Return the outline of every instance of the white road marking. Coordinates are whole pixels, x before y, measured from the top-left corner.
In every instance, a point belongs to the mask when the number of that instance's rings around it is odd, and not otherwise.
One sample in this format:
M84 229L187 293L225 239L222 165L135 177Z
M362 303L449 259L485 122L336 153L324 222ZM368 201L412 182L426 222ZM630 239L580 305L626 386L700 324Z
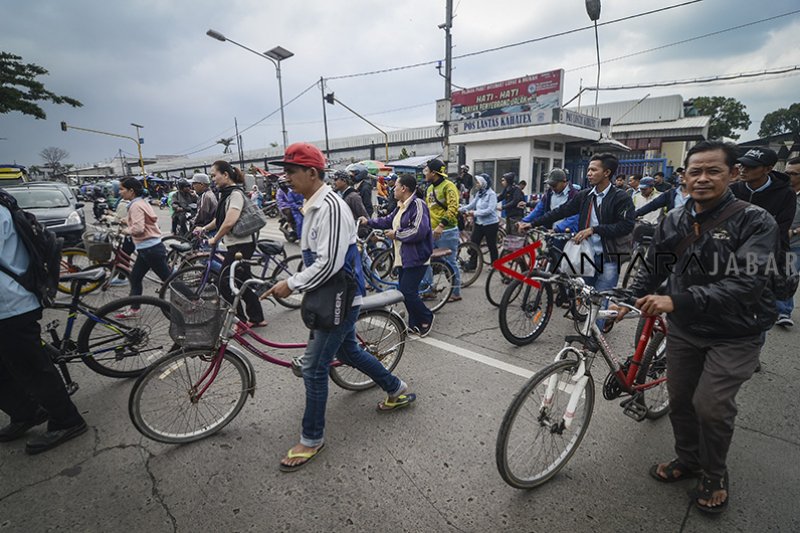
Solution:
M456 346L434 338L426 337L417 339L418 341L465 358L469 359L506 372L520 376L526 379L530 378L535 373L531 371L478 353L467 349Z

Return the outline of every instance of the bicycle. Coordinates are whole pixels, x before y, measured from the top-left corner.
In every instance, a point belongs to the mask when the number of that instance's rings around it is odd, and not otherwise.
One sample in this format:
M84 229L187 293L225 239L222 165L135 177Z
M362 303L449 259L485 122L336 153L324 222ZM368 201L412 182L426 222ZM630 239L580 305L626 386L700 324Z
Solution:
M453 269L445 260L451 253L450 249L438 248L433 250L430 260L430 265L432 273L432 283L424 279L420 282L419 293L424 303L431 311L436 312L446 304L453 291L453 280L455 276ZM394 247L381 251L375 258L370 257L366 249L366 242L380 230L372 230L368 236L363 239L358 239L361 254L362 268L365 274L365 281L368 288L378 292L388 289L399 289L399 284L394 265Z
M261 272L256 277L261 280L267 280L274 284L281 280L286 279L296 272L300 272L304 267L303 259L301 254L296 254L287 258L283 244L277 241L261 240L256 243L256 259L253 264L261 267ZM206 282L213 282L222 275L222 265L224 258L215 245L207 252L200 252L186 259L183 267L176 271L162 283L158 291L159 297L163 299L167 297L170 284L177 279L190 284L202 279ZM290 309L299 309L301 304L301 296L293 294L286 298L272 297L281 305Z
M560 307L568 306L566 316L573 316L580 320L584 320L586 316L585 310L581 304L579 299L570 294L570 284L555 282L543 283L537 288L514 278L506 287L499 305L499 323L502 334L510 342L518 346L525 346L536 340L544 331L552 315L554 305ZM534 276L538 273L553 273L557 268L562 256L558 241L565 241L573 236L570 232L563 233L546 230L534 230L529 231L529 236L535 241L539 241L543 244L538 248L535 266L532 272Z
M644 259L648 249L653 239L656 225L639 219L636 224L633 231L633 238L634 246L622 280L621 287L628 288L636 273L639 267L644 264Z
M466 220L470 220L470 227L472 224L472 216L465 216L465 230L459 231L459 238L460 242L457 251L457 262L461 275L461 287L465 288L473 284L479 277L482 271L484 262L482 249L476 244L471 241L471 232L466 231Z
M669 411L666 370L666 321L660 316L647 316L633 355L621 362L612 352L596 322L598 318L614 319L618 312L613 310L601 310L604 299L609 297L620 306L632 310L631 317L642 316L641 312L630 304L630 292L620 289L599 292L584 284L582 277L570 278L563 274L535 276L542 282L552 282L554 277L559 277L587 302L589 312L582 324L575 320L577 334L565 336L565 344L552 363L534 374L517 394L505 413L496 441L496 463L501 476L511 487L529 489L545 483L560 471L576 451L587 431L594 407L595 391L591 368L598 351L609 366L609 373L603 384L603 396L608 400L628 396L621 404L623 413L637 421L660 418ZM572 343L581 343L581 348L574 347Z
M269 280L249 279L236 289L234 273L240 259L232 264L228 281L235 298L230 306L220 307L220 300L213 285L200 286L196 293L177 284L171 287L172 305L183 309L184 323L183 327L179 322L172 332L177 342L184 346L154 363L134 384L128 404L129 415L136 429L146 437L163 443L178 444L196 441L219 431L232 421L242 409L249 395L254 396L256 384L253 366L239 347L262 360L286 368L291 368L296 375L302 376L299 363L272 356L250 342L270 348L292 350L305 348L307 344L273 342L254 333L252 329L236 318L235 311L247 285L269 285ZM384 308L403 301L400 291L386 291L381 293L364 297L356 326L357 338L364 348L379 360L390 372L396 367L403 353L406 340L406 324L398 314ZM339 386L347 390L366 390L375 385L369 377L335 359L330 368L330 378ZM207 295L203 291L209 287L214 290Z
M485 282L485 295L490 304L499 308L503 294L508 286L514 278L492 267ZM500 258L516 251L526 246L532 242L526 236L518 235L510 235L503 238L503 246L499 253ZM524 257L519 257L511 261L506 263L506 267L514 270L522 274L530 273L534 265L530 265Z
M169 321L170 311L168 303L153 297L141 296L123 298L94 310L80 301L82 284L98 282L108 274L102 269L97 268L65 275L61 280L71 284L71 300L68 304L56 302L52 308L67 310L67 320L62 336L58 335L59 321L54 319L43 327L42 346L60 372L70 395L80 387L71 377L67 364L79 360L95 372L108 377L126 378L139 376L157 355L174 348L165 326L165 317ZM116 319L117 314L133 306L140 309L134 318ZM76 341L72 339L72 331L79 314L87 318L80 330Z

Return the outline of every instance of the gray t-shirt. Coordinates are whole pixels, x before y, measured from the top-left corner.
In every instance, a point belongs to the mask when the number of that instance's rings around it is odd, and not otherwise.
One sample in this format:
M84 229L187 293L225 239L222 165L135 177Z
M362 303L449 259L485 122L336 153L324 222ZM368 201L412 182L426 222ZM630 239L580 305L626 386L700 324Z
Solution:
M232 193L227 199L226 214L231 210L237 210L240 215L244 205L245 197L244 193L237 190ZM236 237L229 232L223 238L223 242L227 248L227 246L252 243L253 240L252 236Z

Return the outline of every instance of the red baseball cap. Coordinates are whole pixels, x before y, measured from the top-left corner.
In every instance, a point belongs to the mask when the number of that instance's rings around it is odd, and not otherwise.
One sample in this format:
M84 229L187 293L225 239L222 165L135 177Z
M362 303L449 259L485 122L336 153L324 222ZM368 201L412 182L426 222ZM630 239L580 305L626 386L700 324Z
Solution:
M292 144L286 148L283 160L277 161L269 161L270 164L281 166L290 165L295 165L310 168L326 169L326 159L323 153L314 145L307 143L300 142Z

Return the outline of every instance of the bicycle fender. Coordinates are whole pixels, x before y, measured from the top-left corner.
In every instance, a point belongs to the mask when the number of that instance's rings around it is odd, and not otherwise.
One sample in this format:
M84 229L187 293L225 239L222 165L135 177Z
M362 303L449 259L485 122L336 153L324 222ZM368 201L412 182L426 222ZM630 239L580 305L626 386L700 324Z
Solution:
M229 344L225 350L242 361L245 365L248 375L248 392L252 399L254 397L256 382L254 368L251 362L244 352L238 348Z

